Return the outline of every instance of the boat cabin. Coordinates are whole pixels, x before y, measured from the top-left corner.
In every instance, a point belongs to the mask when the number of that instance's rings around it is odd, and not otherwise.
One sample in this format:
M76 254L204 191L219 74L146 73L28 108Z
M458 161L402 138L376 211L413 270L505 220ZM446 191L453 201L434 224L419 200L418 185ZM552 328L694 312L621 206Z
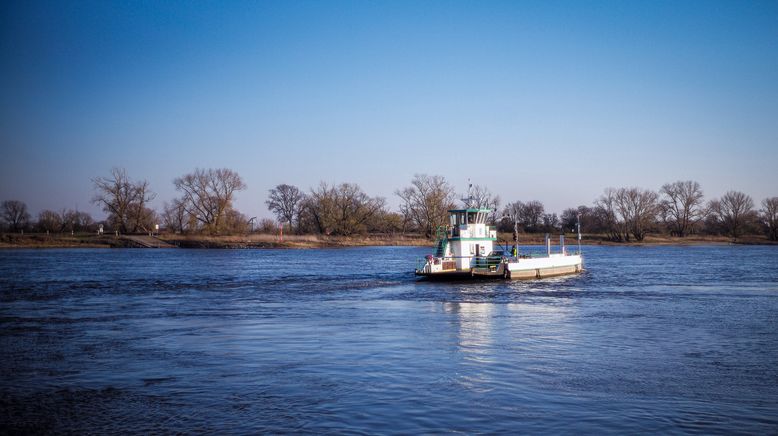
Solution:
M493 253L494 243L497 238L496 229L485 224L491 209L482 209L470 208L449 210L449 224L446 234L445 240L439 243L438 257L449 258L455 261L457 270L470 270L474 257L486 257Z

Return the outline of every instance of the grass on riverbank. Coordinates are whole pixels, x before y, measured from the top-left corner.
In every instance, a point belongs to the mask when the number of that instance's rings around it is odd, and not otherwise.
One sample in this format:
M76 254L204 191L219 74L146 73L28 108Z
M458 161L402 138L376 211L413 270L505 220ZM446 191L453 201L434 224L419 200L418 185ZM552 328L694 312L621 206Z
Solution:
M29 233L22 234L16 233L2 233L0 236L0 248L117 248L131 246L121 239L106 235L100 236L91 233L87 234L51 234Z
M369 246L425 246L431 244L426 238L404 235L369 235L348 237L342 236L307 235L285 235L281 239L277 235L257 234L228 236L186 235L163 235L159 238L170 244L185 248L315 248Z
M348 237L340 236L308 235L285 235L282 240L277 235L257 234L222 236L162 234L157 239L172 245L183 248L315 248L369 246L427 246L432 243L425 238L413 235L369 235ZM114 248L139 247L136 242L122 236L87 234L48 234L27 233L23 234L11 233L2 233L0 237L0 248Z

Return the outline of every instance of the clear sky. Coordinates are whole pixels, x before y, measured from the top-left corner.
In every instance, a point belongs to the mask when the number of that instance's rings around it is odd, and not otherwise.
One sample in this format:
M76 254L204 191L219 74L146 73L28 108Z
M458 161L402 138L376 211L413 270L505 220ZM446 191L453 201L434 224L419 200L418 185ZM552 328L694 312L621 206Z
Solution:
M415 173L441 174L464 193L468 178L493 190L506 201L539 199L552 211L592 202L607 187L636 186L653 189L682 178L700 181L708 199L732 189L748 192L758 204L765 197L778 195L778 1L570 1L408 1L272 1L0 1L0 199L23 199L32 211L77 207L104 217L91 202L93 177L107 175L112 166L125 167L132 178L149 180L157 194L156 207L176 196L171 180L198 167L228 167L241 173L249 188L238 195L237 208L249 216L269 216L264 203L268 189L283 182L307 189L321 182L357 182L369 195L386 197L394 208L399 203L393 191L407 185Z

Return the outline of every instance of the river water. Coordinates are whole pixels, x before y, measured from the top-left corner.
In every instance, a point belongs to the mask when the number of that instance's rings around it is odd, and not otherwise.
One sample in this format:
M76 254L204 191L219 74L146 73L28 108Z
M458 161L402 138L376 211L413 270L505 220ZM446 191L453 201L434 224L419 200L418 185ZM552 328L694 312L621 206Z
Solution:
M778 433L778 247L702 246L698 247L584 247L586 272L579 276L527 282L430 283L416 280L410 271L430 249L403 247L303 250L144 250L138 249L0 250L0 432L148 433L152 432L291 433L634 433L639 432Z

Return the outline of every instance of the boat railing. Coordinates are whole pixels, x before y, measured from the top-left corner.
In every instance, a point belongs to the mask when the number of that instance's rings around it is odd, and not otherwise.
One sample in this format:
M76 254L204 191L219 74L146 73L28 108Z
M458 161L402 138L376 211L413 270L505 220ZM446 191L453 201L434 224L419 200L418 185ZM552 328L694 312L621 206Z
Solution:
M502 255L480 256L452 256L436 257L429 255L425 257L417 259L417 270L422 271L428 263L440 264L444 262L451 262L460 259L472 259L471 267L478 268L486 268L499 265L501 263L517 259L517 257ZM518 259L524 259L543 258L548 257L546 250L540 251L541 247L528 251L525 246L518 254ZM565 255L578 255L581 253L577 250L567 250Z
M486 268L494 266L497 266L508 259L504 256L479 256L474 258L474 262L471 266L475 268Z
M520 245L518 248L519 258L533 258L548 257L547 247L544 245ZM563 249L556 245L551 245L551 254L581 255L581 253L575 246L565 246ZM506 254L510 252L510 243L505 245ZM506 241L500 241L504 243Z
M429 255L425 257L417 259L417 269L422 270L425 265L429 263L433 263L438 264L438 263L455 261L458 259L472 259L473 261L471 264L472 267L482 267L499 265L499 264L508 259L508 257L504 256L454 256L436 257Z

